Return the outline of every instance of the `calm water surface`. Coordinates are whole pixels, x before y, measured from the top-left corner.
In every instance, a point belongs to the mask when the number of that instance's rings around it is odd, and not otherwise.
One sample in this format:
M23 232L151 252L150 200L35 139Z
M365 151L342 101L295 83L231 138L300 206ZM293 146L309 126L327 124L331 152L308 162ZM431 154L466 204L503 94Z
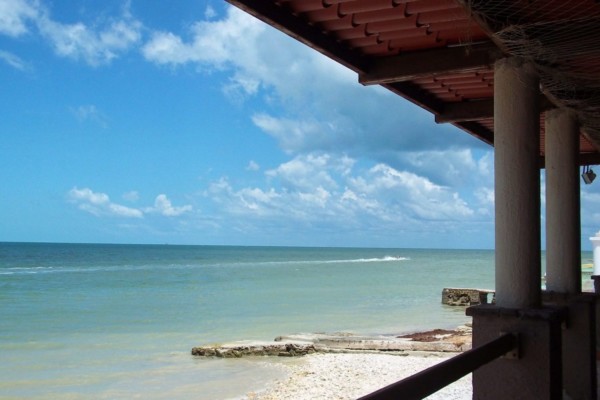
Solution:
M51 244L2 243L0 252L0 398L165 398L216 399L237 398L261 386L279 373L278 361L269 360L209 360L192 358L188 353L194 345L245 339L272 340L275 336L294 333L339 332L394 334L429 328L451 328L467 321L463 310L440 305L442 287L493 288L493 251L386 249L193 246Z

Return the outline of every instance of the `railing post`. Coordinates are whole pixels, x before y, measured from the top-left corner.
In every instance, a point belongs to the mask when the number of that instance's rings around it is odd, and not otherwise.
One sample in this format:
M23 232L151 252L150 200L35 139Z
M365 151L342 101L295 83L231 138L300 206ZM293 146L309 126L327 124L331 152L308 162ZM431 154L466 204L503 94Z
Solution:
M392 399L415 400L421 399L434 393L480 367L518 348L518 336L511 334L505 334L475 349L470 350L395 383L360 398L359 400L379 400Z
M473 348L478 348L492 339L498 337L499 332L513 332L519 334L520 352L518 359L501 358L493 361L473 372L473 399L482 400L504 400L508 399L531 400L545 399L552 400L562 400L562 357L560 349L562 348L562 325L565 321L567 310L562 307L548 307L532 309L516 309L485 305L467 308L467 315L473 316Z

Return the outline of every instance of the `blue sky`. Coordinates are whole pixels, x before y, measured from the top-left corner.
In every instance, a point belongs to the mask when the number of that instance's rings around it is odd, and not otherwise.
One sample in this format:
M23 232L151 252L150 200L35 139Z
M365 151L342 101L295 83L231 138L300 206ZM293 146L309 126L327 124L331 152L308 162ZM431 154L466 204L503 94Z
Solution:
M2 107L0 157L0 241L27 241L197 244L482 248L493 248L493 149L449 125L435 125L432 116L380 87L361 87L354 73L249 16L218 0L163 2L105 0L101 1L55 2L40 0L0 0L0 103ZM598 183L582 187L582 245L589 249L589 237L600 228L600 191Z

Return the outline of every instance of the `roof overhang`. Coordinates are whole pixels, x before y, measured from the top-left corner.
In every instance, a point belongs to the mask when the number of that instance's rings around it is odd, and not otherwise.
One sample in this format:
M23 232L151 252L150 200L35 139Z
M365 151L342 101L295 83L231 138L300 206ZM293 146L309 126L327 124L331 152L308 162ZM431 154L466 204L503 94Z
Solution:
M525 58L534 63L540 74L542 123L544 111L557 107L571 109L580 121L580 165L600 164L600 28L600 3L594 0L501 0L492 2L484 0L226 0L236 6L356 72L363 85L380 85L433 113L437 123L450 123L491 145L494 141L493 104L494 81L493 65L496 60L511 55ZM540 159L543 166L544 154L544 124L540 123Z

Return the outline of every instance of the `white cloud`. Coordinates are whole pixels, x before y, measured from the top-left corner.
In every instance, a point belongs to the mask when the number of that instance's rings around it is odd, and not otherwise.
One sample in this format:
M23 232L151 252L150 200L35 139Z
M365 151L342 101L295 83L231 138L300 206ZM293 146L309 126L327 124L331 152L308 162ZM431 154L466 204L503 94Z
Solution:
M135 202L139 200L139 193L136 191L131 191L124 193L122 196L123 199L130 202Z
M88 26L81 22L73 24L63 24L55 21L45 15L37 20L38 27L43 36L47 38L58 55L77 60L83 60L90 65L95 66L109 63L121 53L129 49L141 39L141 23L134 20L114 20L102 29L97 29Z
M68 192L68 197L70 201L76 203L81 210L85 211L97 216L101 216L105 215L132 218L142 218L143 214L142 211L111 202L109 196L104 193L97 193L88 188L79 189L75 187Z
M256 162L253 160L251 160L248 165L247 164L246 170L251 171L256 171L260 170L260 165Z
M29 33L28 22L35 19L39 16L37 1L17 0L0 0L0 34L16 37Z
M215 10L212 6L208 5L205 10L205 11L204 15L207 20L210 20L216 17L217 16L217 12Z
M16 55L6 51L0 50L0 61L1 61L14 68L21 71L27 71L32 69L30 65L26 62Z
M261 97L268 103L273 101L282 106L284 111L275 113L264 107L263 111L251 117L257 126L276 139L284 150L293 154L320 151L345 153L355 157L366 157L401 168L403 165L395 153L434 149L465 148L478 142L453 127L435 125L432 115L381 88L375 87L366 88L358 84L356 74L319 53L279 32L234 7L229 7L225 16L218 20L197 22L184 36L169 32L155 32L143 48L143 54L150 61L160 64L176 66L187 64L195 65L207 71L217 69L229 72L229 79L223 86L224 93L237 100L250 96Z
M92 121L97 123L101 126L106 127L108 122L108 119L105 114L101 111L94 105L83 105L75 107L71 107L70 110L75 116L78 120L82 122L87 121Z
M57 55L77 60L82 60L93 66L97 66L109 63L119 55L129 50L141 40L142 24L130 16L127 4L118 18L102 21L95 21L92 25L81 22L66 24L53 19L49 9L36 0L0 0L0 33L15 37L33 32L33 27L37 28L37 32L49 43Z
M192 205L187 205L178 207L174 207L170 201L165 194L159 194L156 198L153 207L145 208L145 212L150 213L157 213L164 216L171 217L179 216L187 212L192 211Z
M229 7L226 19L214 21L201 21L193 24L189 32L192 37L191 42L186 42L180 37L170 32L154 32L150 40L143 46L142 54L150 61L160 64L167 64L176 65L188 63L197 63L209 66L224 66L236 61L234 55L236 51L241 58L253 50L242 50L244 46L255 42L256 38L265 28L260 22L235 9Z
M219 207L219 211L241 225L247 225L256 220L258 224L283 225L294 223L304 226L320 226L324 229L341 230L351 228L393 232L422 230L424 224L440 224L458 229L462 222L477 221L476 204L470 205L457 193L448 188L434 184L426 178L404 171L399 171L380 163L364 171L356 170L355 161L346 157L337 158L330 155L307 155L297 157L293 160L265 173L271 183L263 187L248 187L234 188L227 179L223 178L212 183L205 194Z
M90 213L97 216L110 216L134 218L143 218L145 213L154 214L158 214L169 217L177 217L192 210L192 205L187 205L175 208L165 194L159 194L155 199L153 207L137 208L129 207L112 202L107 194L93 191L88 188L79 189L75 187L68 192L68 198L70 202L77 204L79 209ZM131 191L122 196L129 201L137 201L139 196L137 192Z
M308 190L317 187L322 187L331 189L335 189L337 186L335 179L330 175L330 171L344 175L348 174L355 161L346 156L340 157L333 157L327 154L309 154L299 156L288 162L282 164L275 169L270 170L265 173L267 177L278 179L284 187L293 189Z
M253 187L234 187L226 178L212 183L205 193L223 213L236 216L237 223L248 225L248 219L259 218L263 221L293 221L304 224L319 225L329 223L331 227L370 227L374 230L401 226L405 229L424 230L427 224L457 226L459 221L489 222L490 216L486 193L478 190L489 187L491 149L451 126L436 125L431 115L384 89L359 85L355 73L233 7L229 7L222 18L199 22L183 34L163 31L154 33L144 47L143 54L152 63L177 67L190 64L204 72L221 71L229 77L223 84L224 93L236 101L253 98L264 102L251 117L255 125L278 142L281 148L291 156L290 160L266 171L267 183ZM359 162L377 166L366 170L355 170Z

